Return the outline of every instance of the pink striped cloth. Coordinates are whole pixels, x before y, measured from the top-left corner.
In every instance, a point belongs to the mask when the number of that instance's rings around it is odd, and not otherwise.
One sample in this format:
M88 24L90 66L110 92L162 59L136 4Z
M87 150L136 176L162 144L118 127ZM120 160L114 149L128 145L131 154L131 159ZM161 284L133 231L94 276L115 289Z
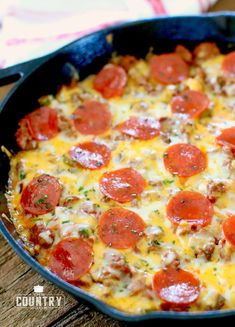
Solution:
M151 17L158 15L180 15L195 14L207 11L210 6L217 0L112 0L42 0L38 1L26 0L0 0L0 69L47 54L72 41L88 33L106 26L119 22Z

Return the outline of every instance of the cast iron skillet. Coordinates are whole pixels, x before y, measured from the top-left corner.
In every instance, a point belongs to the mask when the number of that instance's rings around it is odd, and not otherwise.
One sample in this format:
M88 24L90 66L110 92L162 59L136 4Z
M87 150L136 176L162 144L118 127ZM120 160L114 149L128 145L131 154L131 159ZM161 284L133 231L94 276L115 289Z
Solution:
M59 86L70 82L72 70L70 63L79 71L79 76L83 78L92 73L96 73L109 59L113 51L122 54L132 54L138 57L142 57L146 55L150 47L154 48L154 53L161 53L173 51L177 43L184 44L190 48L204 40L208 40L216 42L224 53L235 49L235 14L229 13L221 13L202 16L182 17L172 17L158 18L133 22L102 30L82 38L47 56L0 71L0 86L16 80L16 84L0 105L0 144L13 151L18 151L14 135L19 119L38 106L37 99L43 95L56 93ZM43 267L23 249L17 237L14 227L3 218L0 222L0 229L3 235L18 255L29 265L44 277L69 293L92 304L101 311L117 319L134 322L144 320L165 318L172 319L198 319L230 316L235 315L235 310L202 312L198 313L176 312L153 312L140 315L127 314L116 309L91 296L84 291L58 278ZM6 189L9 167L9 161L5 154L0 153L0 189L2 201L0 212L8 215L4 193ZM113 36L113 43L107 42L107 37L111 32Z

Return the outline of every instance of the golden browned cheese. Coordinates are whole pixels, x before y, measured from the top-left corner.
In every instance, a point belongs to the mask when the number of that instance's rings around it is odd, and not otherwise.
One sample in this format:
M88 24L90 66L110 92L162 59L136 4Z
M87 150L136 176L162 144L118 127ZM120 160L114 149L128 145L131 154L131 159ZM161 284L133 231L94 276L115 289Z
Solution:
M222 247L221 243L214 240L223 240L221 223L228 215L235 212L235 201L234 162L226 151L216 144L215 139L221 129L235 125L234 96L213 91L213 86L221 72L220 66L223 59L223 54L203 62L202 67L206 75L206 79L192 75L179 85L162 86L155 83L153 90L148 90L147 85L142 85L139 81L149 75L148 63L141 59L129 70L127 87L123 96L106 100L92 88L93 75L88 77L71 88L64 86L57 95L48 97L49 105L69 119L84 97L93 98L108 104L112 117L112 127L126 120L131 116L149 116L159 119L163 117L170 117L167 138L163 133L159 136L146 141L120 136L119 132L113 128L99 136L82 135L78 133L72 136L66 130L62 130L56 137L48 141L40 142L37 150L21 151L11 159L11 166L8 199L9 207L15 226L29 247L29 229L37 221L41 221L55 232L55 240L53 246L60 240L68 236L78 236L81 229L93 239L94 262L89 273L82 278L86 291L109 304L121 310L138 314L154 310L159 310L161 301L151 289L153 275L166 264L164 260L171 260L175 253L179 255L181 268L192 272L200 281L201 286L199 299L188 310L193 311L201 311L219 308L222 300L224 309L235 308L235 250L227 243ZM146 235L138 243L136 249L115 250L106 246L97 235L98 214L118 204L105 200L99 189L99 180L103 173L124 167L132 167L142 174L148 184L144 191L135 201L120 205L124 208L129 209L139 214L147 225ZM166 218L166 205L171 197L180 190L196 191L208 196L208 185L213 182L226 184L226 190L214 204L214 215L211 224L195 232L191 232L183 224L177 228ZM25 215L20 205L21 191L35 176L46 172L58 178L63 186L62 199L60 205L56 207L54 212L32 217ZM165 168L163 162L163 153L169 145L188 142L207 153L208 165L205 171L184 180L170 174ZM112 158L108 166L98 170L90 170L71 166L67 159L69 148L78 143L94 139L107 145L112 151ZM186 120L171 112L170 104L173 94L186 88L205 91L210 100L209 109L197 120ZM128 275L114 269L110 263L114 254L120 256L134 273ZM35 255L40 262L46 265L48 250L36 248ZM79 196L79 201L68 207L63 207L62 200L70 196ZM213 243L214 249L210 256L206 256L204 251L208 243ZM23 171L23 177L19 172L19 162ZM96 208L95 213L88 208ZM118 278L112 278L116 274Z

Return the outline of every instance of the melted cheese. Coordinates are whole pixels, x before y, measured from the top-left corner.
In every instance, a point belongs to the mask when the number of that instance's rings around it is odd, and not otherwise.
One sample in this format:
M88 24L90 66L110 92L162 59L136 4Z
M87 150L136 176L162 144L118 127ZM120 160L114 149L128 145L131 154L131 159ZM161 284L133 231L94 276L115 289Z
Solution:
M54 213L50 213L31 219L43 221L48 227L52 227L56 232L55 244L62 238L71 235L77 235L83 228L94 234L94 263L90 271L94 278L100 274L101 269L109 264L104 258L108 250L96 234L97 218L81 209L82 205L95 204L102 212L117 204L113 201L104 202L97 183L104 172L128 166L137 169L146 180L156 182L156 186L148 185L136 203L126 203L121 206L139 214L148 226L158 226L163 232L159 236L159 246L153 251L149 251L145 237L138 243L138 251L131 249L115 251L117 253L123 255L130 266L145 276L147 285L151 288L151 281L155 272L162 268L161 256L168 250L175 250L181 258L181 267L194 273L199 279L202 286L199 300L189 310L207 310L215 307L216 296L221 295L226 299L224 308L235 308L235 288L234 284L235 268L235 256L233 250L229 261L222 260L219 255L219 250L215 250L210 262L202 257L195 257L195 247L202 248L213 236L221 238L221 221L231 213L235 214L235 195L231 172L226 162L228 156L214 143L220 129L235 125L234 113L225 105L231 98L213 94L209 87L197 78L188 78L183 85L195 90L205 90L212 104L211 114L193 122L191 127L187 127L188 133L182 133L180 121L172 114L169 103L176 89L174 85L166 86L156 94L148 94L142 86L137 86L135 76L148 76L148 67L145 61L141 60L131 70L128 84L125 94L119 98L113 98L107 101L112 115L112 125L115 126L133 116L169 117L175 119L175 130L170 136L171 144L185 142L185 137L208 155L208 166L204 172L184 180L172 176L164 167L162 158L164 152L168 146L161 137L146 141L127 139L120 140L116 138L117 132L111 129L106 133L96 137L95 140L105 144L112 149L112 159L107 167L92 171L70 166L66 160L67 153L72 146L78 143L94 139L94 136L84 136L77 133L77 137L71 138L63 130L53 139L40 143L38 149L20 152L11 159L10 179L16 182L10 184L9 207L18 231L26 235L29 219L24 216L20 206L19 184L27 185L37 174L47 173L57 177L63 186L63 198L70 196L78 196L80 201L71 208L57 207ZM198 232L185 234L176 231L166 216L166 205L171 196L181 190L197 191L206 194L207 185L210 180L226 182L228 190L214 205L215 213L211 225ZM129 280L124 278L118 285L107 286L100 282L92 283L87 289L89 293L122 310L133 313L142 313L146 311L159 309L160 301L156 295L146 296L145 291L131 296L128 287ZM106 101L92 87L93 76L90 76L73 88L63 87L56 97L51 97L51 106L61 112L69 119L79 103L75 103L71 100L74 94L85 92L100 101ZM203 68L209 79L216 79L223 56L222 55L203 63ZM25 178L21 181L17 175L17 162L21 162L24 168Z

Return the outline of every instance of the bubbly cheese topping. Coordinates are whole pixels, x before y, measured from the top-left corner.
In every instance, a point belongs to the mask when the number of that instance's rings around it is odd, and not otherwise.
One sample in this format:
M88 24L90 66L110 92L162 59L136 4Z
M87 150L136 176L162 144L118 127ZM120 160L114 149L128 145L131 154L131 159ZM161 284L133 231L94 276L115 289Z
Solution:
M11 160L11 167L8 200L10 211L14 224L27 246L42 264L47 265L47 259L51 250L32 245L30 241L30 230L33 225L40 221L55 233L54 246L62 239L71 236L78 237L82 235L93 240L94 261L89 273L82 277L80 286L96 297L121 310L138 314L153 310L159 310L161 301L152 289L152 275L176 259L176 254L180 259L180 267L193 273L200 281L200 295L198 300L190 306L189 311L203 311L222 307L224 309L235 308L235 252L223 238L221 223L230 214L235 214L235 200L234 161L226 150L216 144L215 139L222 129L235 125L234 110L231 106L233 95L219 94L211 87L220 73L220 66L224 55L220 55L203 62L201 66L206 75L205 81L200 76L193 74L179 85L171 85L163 86L156 83L154 91L149 92L138 81L138 77L145 77L149 75L149 67L146 61L140 60L128 71L128 83L124 94L120 97L116 97L106 100L91 86L94 76L90 76L73 87L63 87L57 95L48 97L50 107L54 108L66 118L71 119L73 112L82 102L82 95L106 103L112 115L112 128L99 136L83 135L78 132L71 136L68 129L64 129L55 137L47 141L39 142L37 149L18 152ZM175 227L166 216L166 206L170 198L181 190L199 192L207 197L210 183L223 184L227 190L220 194L214 205L214 213L211 224L195 232L189 231L186 223ZM116 205L133 211L141 217L146 225L145 235L134 249L119 250L110 248L102 242L97 233L97 227L100 214ZM20 204L21 192L34 177L44 173L57 177L63 187L62 198L54 211L38 216L25 214ZM103 173L125 167L131 167L137 170L147 182L145 189L137 199L120 205L111 200L107 201L99 190L99 181ZM174 176L164 168L163 155L168 146L179 143L191 143L207 154L207 168L199 174L186 178ZM111 151L111 161L107 166L97 170L85 169L71 163L68 153L71 147L79 143L94 140L107 146ZM177 91L187 88L194 90L203 90L210 99L209 109L196 120L188 120L182 115L172 114L170 101ZM169 119L166 123L167 132L162 131L159 136L149 140L140 140L121 135L114 127L127 120L131 116L160 118L164 117ZM120 266L128 265L132 270L132 274L124 273L120 267L111 264L116 255L122 261ZM78 200L65 207L63 201L75 196ZM50 235L44 232L40 236L50 242Z

